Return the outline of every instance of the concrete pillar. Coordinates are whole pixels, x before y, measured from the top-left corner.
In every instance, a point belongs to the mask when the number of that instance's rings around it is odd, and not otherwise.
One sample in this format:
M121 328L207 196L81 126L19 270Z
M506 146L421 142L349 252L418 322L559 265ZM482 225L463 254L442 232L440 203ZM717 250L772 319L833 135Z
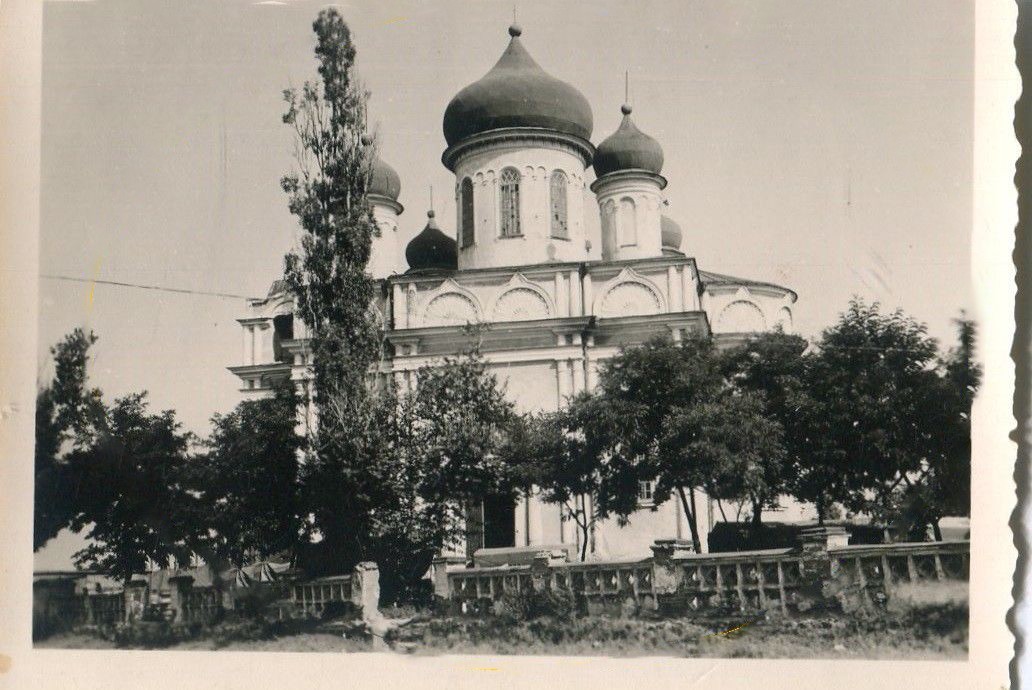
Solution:
M569 297L570 303L569 316L580 316L584 313L581 295L579 270L571 270L568 275L569 285Z
M562 271L557 271L554 275L554 288L556 312L556 316L560 318L566 317L570 315L568 293L566 289L564 276Z
M592 391L598 386L598 362L594 360L588 360L587 365L587 379L586 383L588 391Z
M524 546L529 545L528 534L528 513L527 500L523 492L519 492L516 496L514 508L514 544L518 546Z
M125 622L130 624L143 618L145 614L149 596L149 587L147 582L142 580L133 580L126 584L124 588L123 594L125 598L124 615Z
M833 568L828 549L848 542L848 535L843 527L825 526L806 529L801 532L799 538L800 543L802 579L796 600L791 607L798 611L836 609L841 606L836 597Z
M668 308L670 312L678 312L682 311L681 306L681 285L677 275L676 266L669 266L667 270Z
M593 315L593 290L592 279L590 273L585 273L583 279L583 315Z
M433 559L431 567L431 578L435 600L442 601L450 600L451 594L448 578L447 566L449 562L448 558L443 556L439 556Z
M581 359L572 360L573 374L573 395L582 392L585 388L585 360Z
M681 267L682 287L683 310L688 311L698 311L700 307L698 296L692 276L692 271L690 267L686 265Z
M541 504L540 500L532 492L527 499L527 516L528 538L528 545L532 545L542 543L542 533Z
M353 569L351 581L351 602L361 610L362 619L368 620L379 616L378 606L379 602L379 577L377 563L366 561L357 564Z
M680 563L674 559L676 555L694 552L692 542L688 540L676 539L660 539L655 541L651 548L653 555L653 588L657 598L654 606L661 608L670 606L682 586L684 577L684 570Z
M567 398L570 394L570 385L569 360L556 360L558 408L562 408L566 403Z

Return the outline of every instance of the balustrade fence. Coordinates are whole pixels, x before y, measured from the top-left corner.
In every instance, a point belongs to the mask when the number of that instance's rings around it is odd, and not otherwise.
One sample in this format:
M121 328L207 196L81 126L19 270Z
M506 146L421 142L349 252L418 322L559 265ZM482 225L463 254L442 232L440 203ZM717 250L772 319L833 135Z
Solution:
M319 578L310 581L295 583L292 588L291 595L291 600L297 610L306 614L321 614L329 603L334 602L350 602L352 595L352 575L338 575Z
M638 560L567 563L552 554L540 553L531 565L448 569L444 558L434 562L434 594L462 612L486 611L507 595L548 590L569 594L586 613L665 609L702 612L714 608L749 610L779 609L784 612L800 607L800 602L831 596L863 606L882 601L904 584L968 579L970 545L967 541L846 546L829 544L829 537L846 536L823 528L804 534L802 548L702 554L686 553L684 544L668 540L655 544L653 557Z

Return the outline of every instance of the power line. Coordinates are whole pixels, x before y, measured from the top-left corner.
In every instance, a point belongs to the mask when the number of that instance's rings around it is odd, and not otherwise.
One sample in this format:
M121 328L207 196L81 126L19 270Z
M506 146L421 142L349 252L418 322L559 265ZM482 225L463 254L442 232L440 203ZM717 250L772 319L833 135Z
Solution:
M92 279L70 276L46 274L39 274L42 278L72 282L96 284L124 287L182 294L188 294L220 297L224 298L249 300L262 299L255 297L229 293L216 292L159 286L98 279Z

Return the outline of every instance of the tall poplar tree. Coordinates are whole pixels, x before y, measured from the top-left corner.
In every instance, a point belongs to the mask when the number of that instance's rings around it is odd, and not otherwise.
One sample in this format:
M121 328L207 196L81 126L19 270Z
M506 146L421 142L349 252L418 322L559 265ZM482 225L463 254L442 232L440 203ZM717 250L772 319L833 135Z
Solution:
M296 216L302 231L298 248L285 257L285 281L295 300L295 311L309 329L312 359L312 400L319 411L316 428L312 431L302 480L316 530L326 542L327 551L339 556L326 567L344 568L361 558L366 549L363 540L368 531L371 474L363 470L375 459L380 416L377 403L367 386L368 370L378 357L380 332L369 311L376 284L366 272L372 240L377 231L366 195L373 156L372 142L366 137L365 105L368 95L357 79L355 68L356 49L349 28L336 8L322 9L314 23L319 80L283 92L288 108L282 119L295 130L297 170L282 179L282 187L288 195L290 211Z

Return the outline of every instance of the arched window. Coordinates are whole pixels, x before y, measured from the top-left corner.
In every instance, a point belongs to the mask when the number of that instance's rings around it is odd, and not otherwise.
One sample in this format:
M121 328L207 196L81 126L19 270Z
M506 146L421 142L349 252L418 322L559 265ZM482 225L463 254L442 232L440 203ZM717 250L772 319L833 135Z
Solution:
M500 215L501 221L500 225L502 237L515 237L521 235L520 214L520 174L515 168L506 168L501 172L500 187Z
M567 216L567 175L561 170L554 170L551 176L550 183L551 234L553 238L569 239Z
M468 177L463 179L460 190L460 248L466 248L474 244L475 232L473 189L472 181Z
M636 245L637 241L636 214L635 202L630 197L625 197L620 200L619 207L618 229L619 233L619 243L620 247Z

